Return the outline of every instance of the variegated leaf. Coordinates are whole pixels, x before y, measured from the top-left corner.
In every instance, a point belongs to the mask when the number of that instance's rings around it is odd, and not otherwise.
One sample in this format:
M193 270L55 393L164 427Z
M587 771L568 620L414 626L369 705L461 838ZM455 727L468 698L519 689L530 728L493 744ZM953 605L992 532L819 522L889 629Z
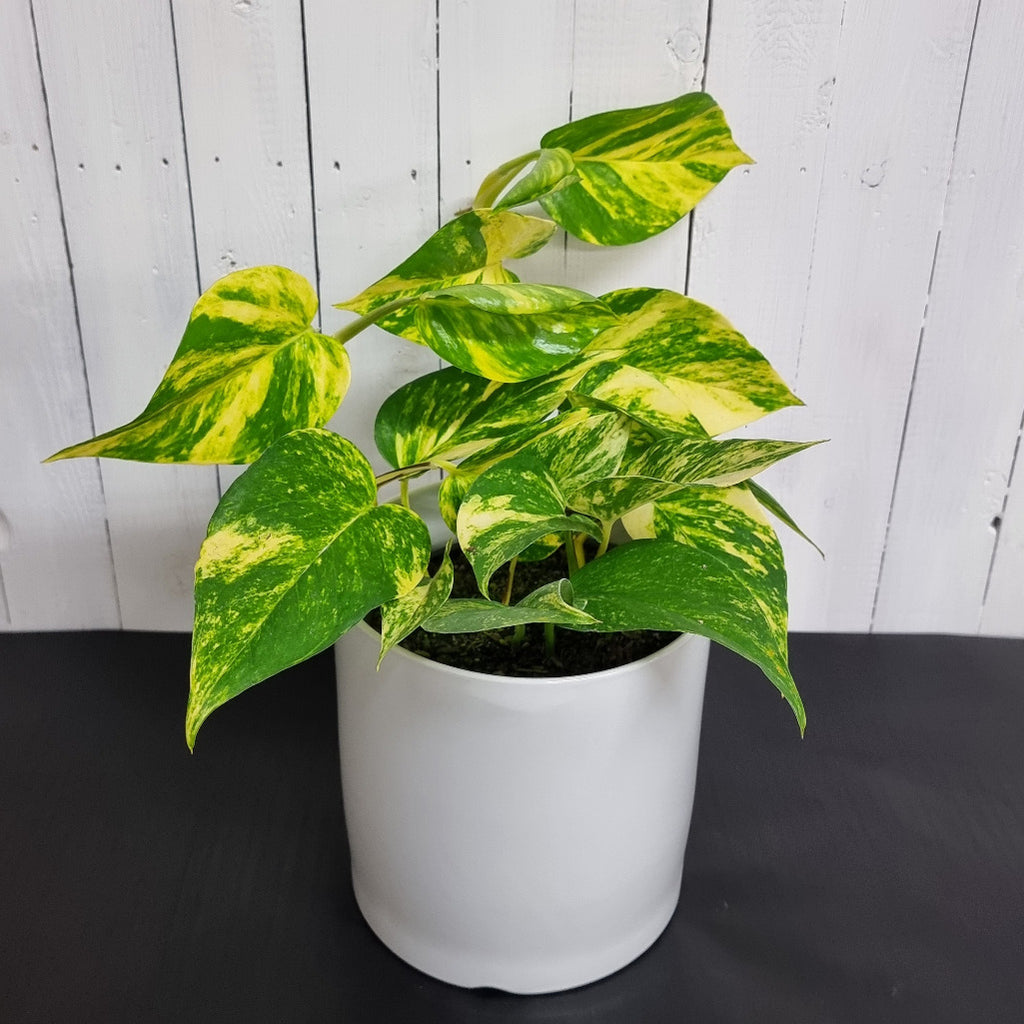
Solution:
M406 594L384 603L381 607L381 644L378 667L386 654L425 621L440 611L450 597L454 582L454 569L450 557L451 540L445 549L441 565L434 576L421 583Z
M469 456L442 481L439 492L439 504L442 516L449 528L454 531L459 505L472 483L479 475L502 460L521 452L535 457L543 462L563 490L614 472L620 463L630 436L629 422L614 410L595 412L588 409L574 409L529 426L510 430L502 437Z
M585 352L587 357L639 369L672 393L677 402L675 416L687 409L710 435L716 435L754 421L769 412L788 406L802 405L763 356L716 310L670 290L632 288L610 293L601 297L621 318L621 323L601 333Z
M144 412L127 424L56 453L52 460L80 456L101 456L152 462L243 463L252 461L281 436L295 429L322 425L332 416L349 386L350 364L343 345L310 327L318 306L315 291L303 277L282 267L266 266L236 271L215 283L196 303L176 355Z
M696 437L708 437L707 432L692 413L690 403L670 387L662 378L632 366L609 363L601 363L587 372L574 389L575 400L582 396L588 397L606 406L617 409L659 434L664 433Z
M782 505L768 492L754 481L750 480L745 484L760 505L814 548L822 558L826 558L824 552L797 524Z
M192 683L186 719L186 737L191 748L200 725L214 709L254 684L324 649L370 610L409 591L422 577L430 555L429 533L421 518L397 505L377 506L375 478L368 462L350 442L322 429L294 431L277 442L228 489L214 514L196 566L196 612L192 657Z
M745 480L784 458L810 447L817 442L797 442L747 439L707 440L671 437L654 442L632 461L624 464L618 474L590 481L567 493L569 507L596 517L607 523L612 523L636 507L668 496L682 487L696 485L728 486Z
M504 628L533 623L548 623L574 629L594 628L597 624L595 619L573 603L573 588L569 580L563 579L545 585L529 594L513 607L484 599L455 599L450 601L422 624L426 631L441 633L461 633Z
M544 208L557 223L581 239L598 244L627 244L647 238L674 224L697 204L733 167L754 162L736 146L722 112L709 95L697 92L649 106L601 113L575 121L547 133L540 142L544 149L562 148L571 152L578 181L539 197Z
M540 150L533 166L528 173L515 183L495 206L495 210L523 205L537 200L543 196L572 184L579 180L579 176L575 173L573 157L569 150L558 148Z
M556 228L546 219L530 217L508 211L474 210L455 218L436 232L415 252L387 275L350 300L336 304L339 308L366 315L391 302L458 285L482 283L487 284L516 282L516 276L504 268L502 260L526 257L544 246ZM424 343L415 321L415 308L406 306L377 320L378 326L418 343Z
M486 595L488 581L497 568L546 535L571 531L584 532L600 540L600 529L586 517L565 514L565 500L544 463L533 455L519 454L498 462L475 480L463 499L457 517L457 534L460 546L473 568L481 593Z
M522 381L550 373L568 364L598 334L618 320L600 300L578 290L560 286L517 284L465 285L425 294L412 301L419 335L441 357L464 370L500 382Z
M600 630L612 631L648 628L691 632L711 638L758 665L789 703L803 732L806 722L803 705L788 666L785 578L778 542L766 527L770 536L725 508L727 530L709 537L699 532L686 532L684 542L668 539L641 540L615 548L579 569L573 577L576 600L601 622ZM658 525L659 536L674 531L665 523ZM752 573L743 567L754 566Z
M374 431L377 447L390 464L396 468L415 464L434 458L456 461L507 436L508 432L541 421L558 407L570 386L564 380L548 375L522 382L500 384L452 366L420 377L399 389L386 399L377 414Z

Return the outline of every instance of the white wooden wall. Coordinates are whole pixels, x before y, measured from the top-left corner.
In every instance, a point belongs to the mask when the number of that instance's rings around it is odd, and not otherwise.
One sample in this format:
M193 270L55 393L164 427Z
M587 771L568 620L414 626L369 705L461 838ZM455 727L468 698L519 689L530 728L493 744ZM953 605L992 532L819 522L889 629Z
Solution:
M86 461L39 465L49 452L135 416L160 380L198 291L234 267L270 262L288 264L318 283L326 331L346 320L332 305L384 273L466 203L488 169L533 145L546 128L601 109L654 102L703 86L723 105L739 143L759 161L731 175L690 220L640 248L596 252L572 241L551 246L528 271L591 290L646 284L683 289L721 309L771 358L808 404L757 425L755 433L832 441L777 468L765 481L828 554L787 539L793 628L806 630L975 632L1024 636L1024 465L1019 451L1024 408L1024 112L1024 5L1012 0L521 0L513 4L475 0L108 0L0 0L0 626L18 630L86 627L188 629L192 566L206 520L235 470ZM376 331L351 346L357 382L333 426L365 446L376 406L389 389L431 367L429 354Z

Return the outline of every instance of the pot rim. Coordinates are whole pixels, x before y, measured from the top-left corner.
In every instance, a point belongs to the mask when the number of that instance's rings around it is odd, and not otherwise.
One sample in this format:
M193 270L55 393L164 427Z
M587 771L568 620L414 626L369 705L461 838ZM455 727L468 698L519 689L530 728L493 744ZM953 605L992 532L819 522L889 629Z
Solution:
M696 639L704 639L697 633L682 633L663 647L642 658L616 667L585 673L570 675L529 677L507 676L482 672L448 665L428 658L397 645L388 652L385 659L398 657L411 660L413 664L422 663L430 666L445 675L497 684L545 686L585 683L609 678L615 674L649 664ZM363 620L359 620L353 627L376 639L379 645L380 633Z

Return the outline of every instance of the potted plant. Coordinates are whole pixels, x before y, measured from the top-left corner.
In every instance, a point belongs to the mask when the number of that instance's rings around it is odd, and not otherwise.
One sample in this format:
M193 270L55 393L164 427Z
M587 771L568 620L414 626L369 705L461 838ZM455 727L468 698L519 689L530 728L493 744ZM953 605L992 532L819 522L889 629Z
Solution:
M734 142L720 108L703 92L662 103L594 115L549 131L535 150L501 166L484 180L474 203L387 275L339 306L358 317L332 337L312 328L318 298L309 283L287 268L268 266L235 271L199 297L165 378L138 418L51 457L100 456L158 462L251 463L218 503L196 566L195 623L186 737L190 749L206 716L233 696L337 641L344 795L357 897L370 924L402 957L446 980L529 992L569 987L606 974L638 955L664 927L677 899L692 793L708 637L759 664L804 725L804 711L787 664L786 581L781 548L764 510L797 529L783 509L751 477L807 443L717 436L799 401L758 351L718 313L693 299L664 289L629 287L597 297L560 285L523 283L504 264L542 249L559 226L593 245L640 242L679 221L732 167L751 162ZM349 387L348 344L371 325L432 349L449 365L404 385L384 400L375 423L375 444L392 469L378 475L353 443L323 428ZM395 646L444 636L442 661L460 658L453 637L466 637L519 663L532 643L557 660L550 677L524 679L437 664ZM575 674L566 638L582 638L585 647L640 630L678 640L631 665ZM413 508L409 482L439 470L434 509L451 534L447 545ZM456 590L456 556L474 581L476 596ZM379 634L362 624L376 611ZM537 203L547 217L518 212Z

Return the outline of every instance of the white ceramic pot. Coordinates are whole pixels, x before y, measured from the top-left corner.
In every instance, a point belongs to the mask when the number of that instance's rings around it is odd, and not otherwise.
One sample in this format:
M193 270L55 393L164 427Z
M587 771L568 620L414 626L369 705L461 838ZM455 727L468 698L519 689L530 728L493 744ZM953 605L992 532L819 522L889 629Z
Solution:
M622 968L651 945L666 926L677 904L694 791L708 641L686 635L647 659L619 669L555 679L522 679L486 675L442 666L398 648L389 653L377 673L378 636L361 624L336 645L343 796L356 900L371 929L402 959L432 976L465 987L489 986L517 993L551 992L588 983Z

